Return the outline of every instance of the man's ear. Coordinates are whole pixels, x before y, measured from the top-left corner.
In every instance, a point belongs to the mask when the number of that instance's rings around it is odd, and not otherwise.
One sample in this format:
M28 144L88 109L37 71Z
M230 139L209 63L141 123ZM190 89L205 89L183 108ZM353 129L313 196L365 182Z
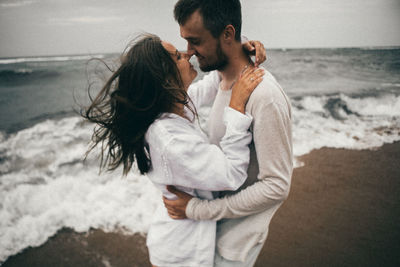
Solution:
M236 33L235 29L233 25L230 24L226 26L222 34L222 38L225 42L230 43L234 41L235 39L235 33Z

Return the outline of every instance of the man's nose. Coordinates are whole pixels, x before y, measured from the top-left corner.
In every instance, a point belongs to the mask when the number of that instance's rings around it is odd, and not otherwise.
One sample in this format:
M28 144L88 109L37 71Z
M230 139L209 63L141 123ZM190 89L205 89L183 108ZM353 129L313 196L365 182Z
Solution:
M190 59L195 53L195 51L192 46L188 43L187 48L187 54L189 57Z

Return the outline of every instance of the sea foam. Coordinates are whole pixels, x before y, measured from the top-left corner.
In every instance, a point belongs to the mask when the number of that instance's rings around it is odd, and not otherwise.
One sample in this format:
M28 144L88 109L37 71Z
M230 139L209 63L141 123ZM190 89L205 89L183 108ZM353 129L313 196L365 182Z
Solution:
M373 149L381 146L385 143L390 143L400 140L400 96L388 94L377 97L352 97L341 94L326 96L309 96L299 99L293 100L293 111L294 115L293 126L293 132L294 152L295 156L300 156L308 153L314 149L318 149L323 147L357 149Z
M56 56L36 57L16 58L0 58L0 64L12 64L16 63L35 62L44 62L61 61L82 60L88 60L92 58L104 58L104 55L100 54L96 55L81 55L61 56Z
M84 123L77 116L58 120L47 120L11 135L0 133L0 262L29 246L39 246L63 227L69 227L79 232L84 232L92 228L100 228L106 231L123 231L127 233L146 233L150 224L153 213L157 206L162 204L160 194L145 176L139 175L137 171L133 171L125 178L121 177L122 169L98 175L99 159L94 156L100 152L95 150L84 163L83 159L94 125ZM379 147L383 144L400 140L400 97L391 94L374 97L353 97L342 94L326 96L308 96L292 100L293 112L293 130L294 152L296 157L306 154L312 150L324 147L355 149L367 149ZM208 109L200 109L201 123L205 129Z
M4 137L0 145L0 172L1 176L0 191L0 262L5 260L9 256L17 253L28 246L37 246L42 244L58 230L64 227L70 227L79 232L88 231L91 227L104 229L106 231L120 230L132 233L136 232L145 233L150 223L151 216L155 208L161 201L161 195L145 177L133 172L125 178L121 177L122 170L111 173L98 174L98 160L92 156L84 164L83 159L92 130L92 126L81 122L80 118L66 118L58 121L49 120L36 125L31 128L23 130L12 136Z

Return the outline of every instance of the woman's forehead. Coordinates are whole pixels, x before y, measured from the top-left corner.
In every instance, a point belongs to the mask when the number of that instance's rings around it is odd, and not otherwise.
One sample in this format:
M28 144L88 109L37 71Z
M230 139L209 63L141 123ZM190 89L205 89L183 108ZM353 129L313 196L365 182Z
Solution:
M174 54L176 51L176 50L175 46L170 43L166 41L162 41L162 44L165 49L169 52Z

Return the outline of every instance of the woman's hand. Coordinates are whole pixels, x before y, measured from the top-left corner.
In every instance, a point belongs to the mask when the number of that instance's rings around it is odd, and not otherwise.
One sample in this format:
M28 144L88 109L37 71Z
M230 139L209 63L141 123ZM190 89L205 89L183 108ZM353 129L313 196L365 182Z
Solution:
M266 49L265 49L263 44L259 41L256 41L253 40L249 41L243 42L242 46L244 50L248 54L254 56L255 56L255 66L257 67L267 59L266 54Z
M232 89L232 93L230 102L229 106L234 109L240 112L245 113L245 107L248 100L250 96L253 91L263 79L264 70L260 68L250 67L244 71L240 77L235 83Z

